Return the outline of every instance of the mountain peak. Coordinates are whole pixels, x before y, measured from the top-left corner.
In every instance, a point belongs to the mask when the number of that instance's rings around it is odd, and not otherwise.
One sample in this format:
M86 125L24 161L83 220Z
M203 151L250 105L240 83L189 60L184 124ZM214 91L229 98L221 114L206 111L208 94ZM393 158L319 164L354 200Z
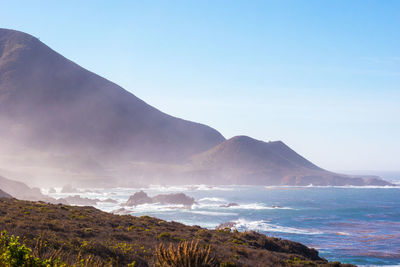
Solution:
M41 151L68 153L99 158L101 154L107 159L117 157L132 160L155 161L179 161L189 156L206 150L224 141L224 137L217 131L208 126L174 117L164 113L146 103L121 87L85 69L59 54L31 35L14 30L0 29L0 130L4 131L4 136L19 138L16 142ZM17 135L12 131L17 127L22 135Z
M39 39L29 34L14 30L0 28L0 64L3 63L4 65L4 61L10 61L10 57L14 55L23 51L27 51L44 44L39 41Z
M241 144L245 145L258 144L256 145L262 144L279 145L286 146L283 142L279 140L277 141L271 141L265 142L245 135L237 135L239 136L235 136L227 140L226 143L235 144Z

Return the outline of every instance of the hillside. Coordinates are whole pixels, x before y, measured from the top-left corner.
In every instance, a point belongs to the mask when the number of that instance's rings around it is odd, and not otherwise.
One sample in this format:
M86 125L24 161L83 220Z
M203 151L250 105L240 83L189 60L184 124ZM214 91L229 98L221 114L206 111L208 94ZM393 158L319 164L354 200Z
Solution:
M320 168L295 152L281 141L269 142L264 142L245 136L236 136L224 142L205 152L199 154L192 157L192 176L203 176L208 177L210 183L229 184L279 185L310 185L310 184L323 186L332 185L336 186L351 185L389 185L391 184L375 177L367 179L330 172Z
M174 222L168 222L155 218L145 216L141 217L112 215L90 207L77 207L47 204L40 202L19 201L14 199L0 199L0 229L12 234L20 236L22 241L31 247L37 247L38 237L42 242L46 242L46 246L41 248L43 256L57 250L63 261L74 258L79 254L84 257L94 256L98 260L105 263L111 260L121 266L126 266L133 261L137 262L135 266L154 266L155 261L154 252L157 245L161 243L176 243L180 241L198 239L203 244L210 244L212 249L211 253L216 257L221 266L308 266L312 265L325 266L345 266L338 263L329 263L324 259L320 258L316 250L310 249L299 243L279 239L252 232L241 233L225 229L219 230L209 230L194 226L187 226Z
M21 182L8 179L0 176L0 189L13 197L14 197L21 200L42 201L50 202L54 203L58 201L48 196L42 194L39 188L31 188L25 184Z
M0 189L0 198L12 198L12 196Z
M30 186L51 187L71 184L82 187L137 186L152 184L242 184L277 185L391 185L375 177L366 179L328 172L316 166L279 141L267 143L242 136L227 140L217 131L208 126L173 117L158 110L117 85L83 68L59 54L31 35L13 30L0 29L0 131L2 135L0 142L0 174L26 183ZM27 198L34 201L38 198Z
M8 145L15 142L20 150L48 152L52 158L58 157L58 165L66 169L70 168L69 160L84 170L95 168L96 164L108 161L133 160L156 162L178 162L189 156L206 150L224 141L224 137L217 131L207 126L173 117L158 110L117 85L83 68L52 50L33 36L13 30L0 29L0 130Z

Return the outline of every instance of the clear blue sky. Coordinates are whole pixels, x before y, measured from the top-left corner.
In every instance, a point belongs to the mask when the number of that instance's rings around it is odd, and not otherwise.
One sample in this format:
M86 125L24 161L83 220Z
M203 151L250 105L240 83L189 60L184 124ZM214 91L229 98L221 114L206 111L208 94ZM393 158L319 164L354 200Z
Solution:
M24 31L36 36L55 50L84 67L120 85L152 105L172 115L207 124L217 129L227 138L241 134L264 140L282 140L298 152L322 167L332 170L400 170L400 1L346 1L187 1L17 1L1 1L0 26Z

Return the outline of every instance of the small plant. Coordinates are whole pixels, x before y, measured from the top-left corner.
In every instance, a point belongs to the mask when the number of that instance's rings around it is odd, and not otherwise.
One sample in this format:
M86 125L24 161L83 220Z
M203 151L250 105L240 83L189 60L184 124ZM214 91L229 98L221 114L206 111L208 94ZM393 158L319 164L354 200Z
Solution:
M216 260L211 255L210 257L211 246L209 245L203 248L199 248L199 240L190 243L186 241L184 242L180 242L176 247L171 243L167 249L162 242L156 250L156 255L158 262L158 266L167 267L214 267L218 266Z
M0 266L19 267L40 267L51 266L52 263L51 260L41 260L33 256L31 249L27 247L23 244L21 245L19 242L19 238L12 235L8 237L7 232L3 231L0 236Z
M225 262L222 262L220 265L220 267L236 267L236 264L233 263L229 261Z
M171 238L171 234L167 232L163 232L158 235L158 239L162 240L162 239L166 240Z

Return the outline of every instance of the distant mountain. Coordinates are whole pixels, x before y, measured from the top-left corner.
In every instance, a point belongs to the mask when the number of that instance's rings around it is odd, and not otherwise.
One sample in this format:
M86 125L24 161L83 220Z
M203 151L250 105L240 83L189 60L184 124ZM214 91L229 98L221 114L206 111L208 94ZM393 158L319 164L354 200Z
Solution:
M51 203L58 203L56 200L50 197L43 195L38 188L31 188L29 187L25 184L21 182L8 179L0 176L0 191L6 192L7 192L7 195L11 195L11 196L20 200L41 201L43 201ZM1 192L0 193L0 198L1 196Z
M267 143L243 136L227 140L217 131L208 126L173 117L158 110L117 85L83 68L52 50L33 36L13 30L0 29L0 134L0 171L13 179L23 180L30 184L57 186L68 184L79 186L100 186L141 185L153 183L166 184L208 184L313 185L361 185L376 184L383 185L389 184L374 177L367 179L328 172L316 166L279 141ZM17 195L28 190L19 184L17 190L5 191L16 198L29 199Z
M281 185L318 185L322 186L331 185L339 186L346 185L389 185L391 184L374 177L368 177L366 178L339 174L327 171L318 167L295 152L281 141L271 142L264 142L245 136L237 136L228 140L205 152L199 154L192 157L192 176L205 176L210 183L229 184Z
M156 109L117 85L83 68L52 50L33 36L13 30L0 29L0 115L2 136L11 136L29 147L59 152L101 157L124 157L130 160L159 161L177 162L189 156L209 149L225 140L219 132L207 126L173 117Z
M12 196L5 192L0 189L0 198L12 198Z

